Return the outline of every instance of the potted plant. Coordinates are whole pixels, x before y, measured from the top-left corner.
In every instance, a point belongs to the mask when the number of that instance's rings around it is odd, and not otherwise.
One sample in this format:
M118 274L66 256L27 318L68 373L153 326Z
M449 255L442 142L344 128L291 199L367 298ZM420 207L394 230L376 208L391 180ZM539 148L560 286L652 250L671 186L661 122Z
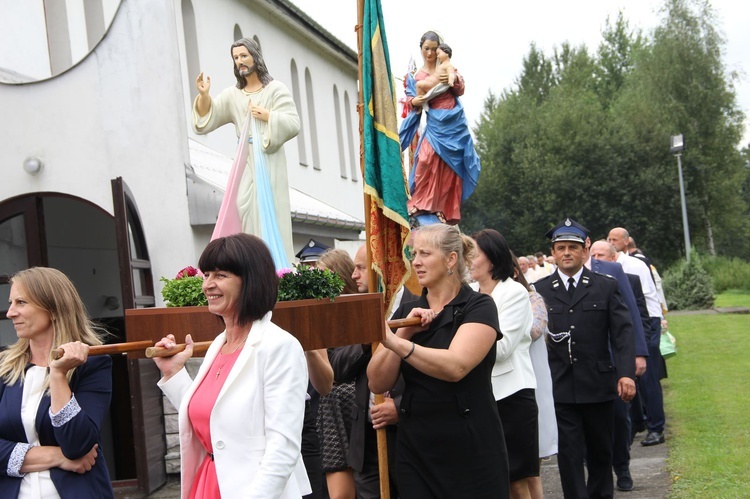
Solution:
M174 279L168 279L161 276L160 281L165 283L161 293L167 307L202 306L207 306L207 300L202 290L203 276L199 270L191 266L188 266L179 271Z
M328 269L322 269L305 265L298 265L291 269L284 269L278 272L279 280L279 290L277 299L279 302L312 299L327 299L332 300L340 295L344 286L344 282L340 276Z

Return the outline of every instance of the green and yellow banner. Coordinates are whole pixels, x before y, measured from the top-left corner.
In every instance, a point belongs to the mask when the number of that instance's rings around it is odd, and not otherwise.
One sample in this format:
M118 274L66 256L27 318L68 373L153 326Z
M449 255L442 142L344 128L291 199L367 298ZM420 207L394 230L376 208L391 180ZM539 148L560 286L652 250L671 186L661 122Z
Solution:
M407 208L408 192L399 141L395 86L390 67L387 41L383 21L381 4L379 0L365 0L364 5L362 35L362 85L364 109L364 126L362 138L364 145L364 166L365 192L372 198L369 206L370 228L369 241L374 269L382 280L386 301L390 308L391 301L400 286L407 280L410 270L410 264L405 250L410 230Z

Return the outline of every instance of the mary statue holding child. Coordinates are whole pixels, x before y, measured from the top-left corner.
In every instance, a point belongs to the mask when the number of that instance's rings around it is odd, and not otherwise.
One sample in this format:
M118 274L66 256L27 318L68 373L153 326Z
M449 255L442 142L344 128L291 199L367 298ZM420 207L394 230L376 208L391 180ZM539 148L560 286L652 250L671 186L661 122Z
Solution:
M407 114L399 132L402 150L409 147L418 130L423 110L426 114L426 125L419 139L414 156L414 163L409 175L409 186L411 198L408 204L409 214L420 224L442 222L457 224L461 218L460 207L471 195L476 187L481 166L475 150L462 104L458 97L464 94L465 86L464 79L450 64L451 51L434 31L427 31L419 41L424 64L416 73L407 75L405 84L406 88L405 110ZM422 84L418 90L418 83L426 80L436 80L440 83L424 93ZM438 63L439 52L444 58Z

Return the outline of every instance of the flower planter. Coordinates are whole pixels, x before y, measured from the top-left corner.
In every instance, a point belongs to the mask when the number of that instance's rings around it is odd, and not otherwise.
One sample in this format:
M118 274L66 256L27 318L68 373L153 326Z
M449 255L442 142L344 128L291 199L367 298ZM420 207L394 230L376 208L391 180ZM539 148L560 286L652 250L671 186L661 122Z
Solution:
M342 295L332 300L325 299L319 300L314 299L278 302L273 311L272 322L295 336L300 342L305 350L381 341L383 337L385 316L382 293L365 293L352 295ZM155 308L129 309L125 311L126 333L127 341L149 340L156 342L168 333L174 334L178 344L183 342L187 333L191 334L194 341L211 341L225 328L222 319L208 311L208 307L164 307ZM128 353L130 358L144 358L144 351Z

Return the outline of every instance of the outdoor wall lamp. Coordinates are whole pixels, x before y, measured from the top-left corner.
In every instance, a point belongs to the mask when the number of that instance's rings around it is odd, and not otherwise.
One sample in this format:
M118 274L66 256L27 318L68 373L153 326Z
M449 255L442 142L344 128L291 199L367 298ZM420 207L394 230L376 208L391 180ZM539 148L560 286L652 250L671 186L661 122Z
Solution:
M26 158L23 163L23 167L26 172L31 175L37 175L42 170L44 165L43 161L39 158L34 156L29 156L31 157Z

